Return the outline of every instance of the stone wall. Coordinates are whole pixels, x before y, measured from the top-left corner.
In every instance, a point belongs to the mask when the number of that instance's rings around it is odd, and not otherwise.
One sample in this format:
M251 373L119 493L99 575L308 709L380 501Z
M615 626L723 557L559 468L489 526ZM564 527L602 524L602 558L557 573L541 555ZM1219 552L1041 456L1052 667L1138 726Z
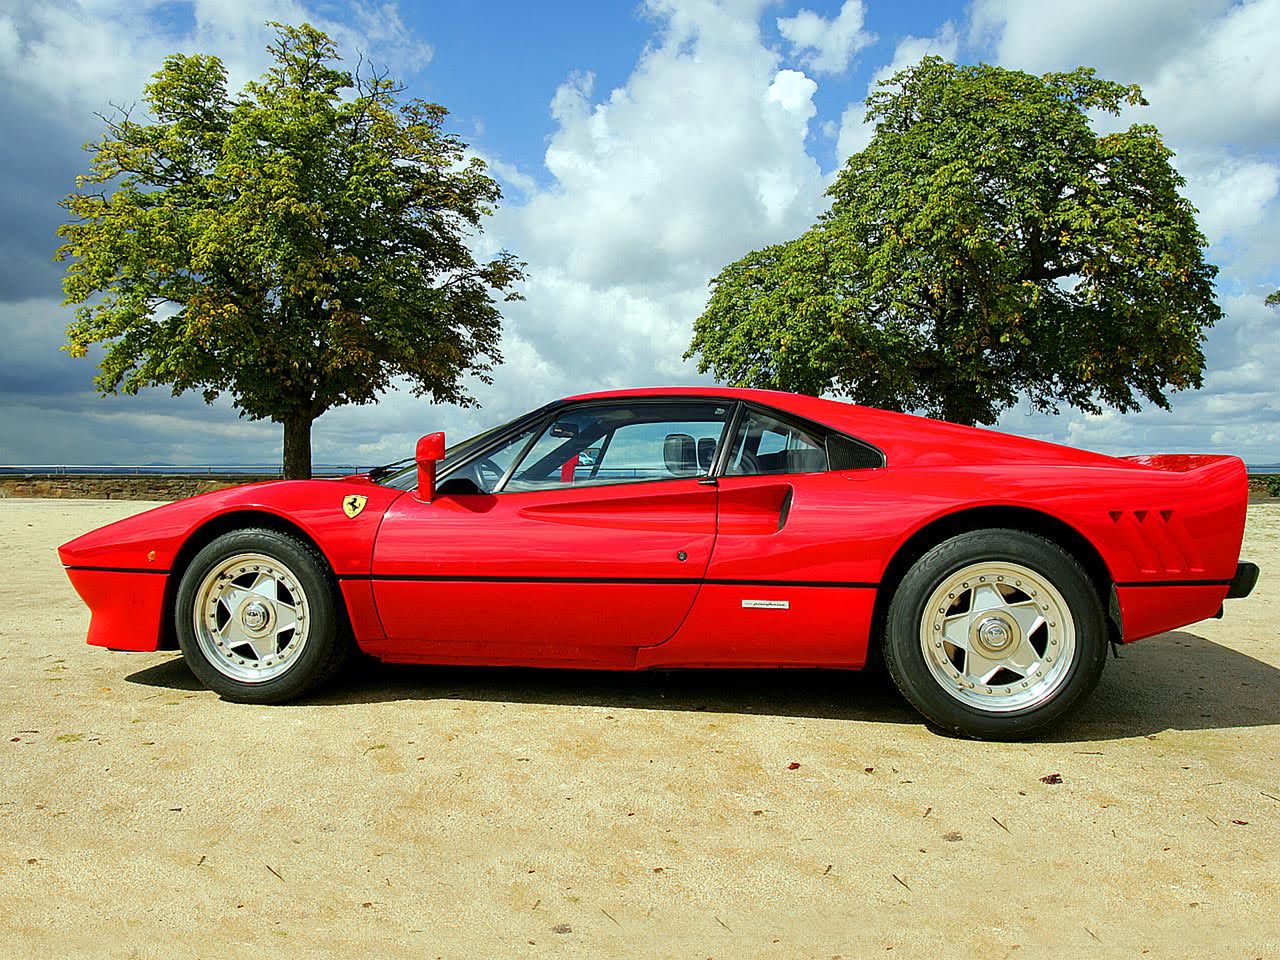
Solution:
M0 499L14 497L76 499L143 500L170 501L246 483L278 478L270 475L119 475L16 474L0 476ZM1280 478L1267 475L1254 475L1249 478L1250 501L1274 499L1271 489L1280 489Z
M1249 491L1251 500L1263 500L1275 498L1280 491L1280 475L1254 475L1249 477Z
M170 501L241 484L278 478L270 476L228 475L144 475L94 474L75 475L61 474L16 474L0 476L0 498L21 497L71 499L147 500Z

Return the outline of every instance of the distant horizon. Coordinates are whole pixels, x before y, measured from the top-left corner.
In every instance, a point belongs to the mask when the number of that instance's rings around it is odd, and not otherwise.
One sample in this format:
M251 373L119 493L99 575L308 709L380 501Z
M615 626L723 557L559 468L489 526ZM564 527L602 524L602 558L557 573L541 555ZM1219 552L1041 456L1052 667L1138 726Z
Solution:
M59 472L69 475L91 473L95 471L128 474L150 475L162 471L186 474L212 473L218 471L235 474L248 474L253 473L272 474L281 472L280 464L223 462L213 463L200 462L184 463L123 464L60 464L54 463L0 464L0 475ZM348 462L344 463L313 463L313 473L364 472L381 464ZM1280 461L1256 463L1245 461L1247 472L1251 474L1266 474L1280 472Z

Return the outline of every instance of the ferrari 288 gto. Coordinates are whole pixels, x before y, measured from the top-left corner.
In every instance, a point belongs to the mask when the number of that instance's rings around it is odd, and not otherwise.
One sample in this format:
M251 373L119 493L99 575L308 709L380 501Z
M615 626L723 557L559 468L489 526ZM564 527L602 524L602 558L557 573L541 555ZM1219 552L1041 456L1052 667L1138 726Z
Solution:
M100 528L60 547L60 558L92 614L88 643L119 650L179 649L199 680L228 700L270 704L299 696L335 675L355 649L387 662L618 669L813 667L859 669L877 652L904 696L935 726L975 738L1013 739L1041 730L1079 704L1100 679L1110 644L1128 643L1222 613L1224 600L1249 594L1259 570L1239 560L1247 497L1245 467L1235 456L1112 456L804 395L699 386L596 393L557 401L447 449L439 432L420 439L414 459L346 478L252 484L185 499Z

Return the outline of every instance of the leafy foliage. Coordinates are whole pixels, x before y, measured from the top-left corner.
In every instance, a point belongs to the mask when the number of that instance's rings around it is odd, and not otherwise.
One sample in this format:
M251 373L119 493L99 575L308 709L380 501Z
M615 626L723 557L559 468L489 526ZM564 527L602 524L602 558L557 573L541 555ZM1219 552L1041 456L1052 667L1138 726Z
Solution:
M74 219L60 228L66 302L79 305L64 348L81 357L97 342L106 346L96 384L102 392L135 393L144 386L169 385L175 394L198 389L209 402L225 391L248 418L269 418L285 424L285 474L310 475L310 423L332 406L372 402L398 378L406 378L414 392L440 402L473 403L463 381L470 375L484 381L497 361L501 319L494 297L512 299L524 265L507 253L478 263L466 243L500 198L500 188L457 137L444 132L445 108L414 99L401 102L402 87L372 69L340 70L335 43L314 27L274 25L278 35L268 49L275 63L237 96L228 95L224 65L214 56L171 55L145 89L146 120L121 110L94 144L90 171L62 203Z
M812 228L794 240L750 253L719 272L687 353L723 381L815 393L835 391L864 404L925 412L963 423L990 423L1022 395L1038 410L1056 411L1061 403L1096 413L1104 402L1128 412L1144 399L1167 408L1166 391L1201 385L1203 332L1221 317L1212 293L1216 268L1205 262L1194 209L1178 192L1185 182L1170 164L1171 152L1151 125L1098 136L1087 113L1118 114L1124 105L1144 105L1139 88L1100 79L1088 67L1039 77L987 65L959 66L931 57L889 79L868 101L867 119L877 124L870 145L850 158L828 192L833 204Z

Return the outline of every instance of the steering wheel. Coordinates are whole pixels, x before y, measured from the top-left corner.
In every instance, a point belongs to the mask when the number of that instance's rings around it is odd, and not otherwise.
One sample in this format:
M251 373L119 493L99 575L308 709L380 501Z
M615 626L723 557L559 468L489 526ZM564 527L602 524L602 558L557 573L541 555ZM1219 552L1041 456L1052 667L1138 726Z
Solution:
M477 461L475 465L477 473L483 481L487 492L491 492L493 486L500 480L506 471L491 459L486 457Z
M761 467L759 461L756 456L745 451L739 452L739 462L735 465L727 472L731 475L742 476L752 476L761 474Z

